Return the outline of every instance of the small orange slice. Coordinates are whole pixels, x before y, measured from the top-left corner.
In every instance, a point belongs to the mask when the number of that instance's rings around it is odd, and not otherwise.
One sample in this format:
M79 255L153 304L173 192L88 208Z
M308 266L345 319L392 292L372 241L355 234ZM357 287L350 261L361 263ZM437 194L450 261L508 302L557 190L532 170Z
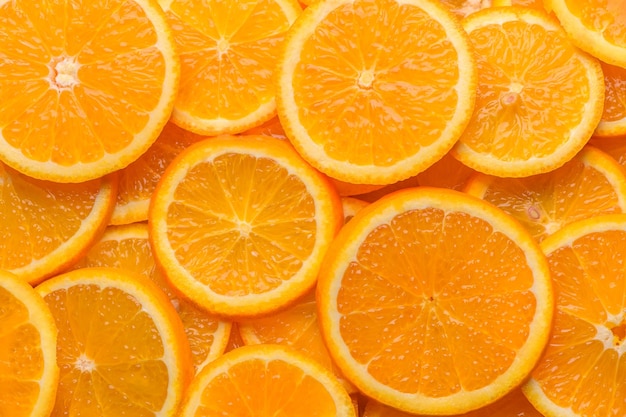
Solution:
M0 159L12 167L33 177L61 182L79 182L97 178L126 166L139 157L156 139L171 113L179 79L179 63L170 29L161 8L152 0L118 0L69 3L57 1L44 3L25 0L0 0L0 135Z
M193 372L190 352L181 322L169 300L157 286L140 275L111 268L85 268L59 275L44 282L36 288L52 312L58 329L57 360L61 374L52 416L78 415L89 416L154 416L173 415L177 409Z
M191 350L194 365L196 372L223 353L230 335L231 323L221 319L197 307L179 296L160 273L154 260L149 242L147 223L136 223L127 225L108 227L99 241L95 242L86 254L74 267L75 269L89 267L110 267L120 269L145 276L158 285L161 290L166 294L174 306L182 322Z
M115 202L117 186L117 177L113 174L102 178L76 184L62 184L34 179L18 172L0 162L0 269L10 271L32 284L37 283L63 270L76 261L87 251L90 244L102 234L110 218Z
M574 43L580 48L603 61L610 64L626 68L626 8L623 0L544 0L545 8L556 15Z
M150 199L163 172L176 155L187 147L204 138L184 130L172 123L168 123L164 128L154 144L140 157L134 162L119 172L119 184L116 204L109 224L118 225L144 221L148 220L148 210Z
M454 16L441 3L428 0L330 0L316 2L306 8L288 32L278 66L277 87L278 114L290 140L302 156L316 168L333 178L354 184L390 184L416 174L431 165L451 148L465 127L473 110L476 82L474 59L467 37Z
M150 237L156 258L172 285L187 297L204 308L217 314L229 316L255 316L277 310L294 301L313 287L324 253L343 222L341 203L338 195L328 180L306 163L287 142L265 136L225 136L205 140L189 147L178 156L165 172L153 197L150 213Z
M548 339L553 308L551 285L546 260L537 243L523 227L504 212L481 200L454 190L420 187L393 193L364 208L343 227L328 251L319 275L317 297L322 333L332 357L344 375L366 396L403 411L424 414L458 414L480 408L504 396L522 382L532 370Z
M523 386L524 392L537 409L547 416L626 416L626 271L624 260L626 253L626 215L619 214L593 217L568 225L542 242L542 248L546 253L554 286L556 312L551 336L544 354L533 371L530 380Z
M510 6L484 9L467 17L463 22L476 54L479 78L476 106L472 119L453 150L453 155L466 165L480 172L505 177L521 177L543 173L558 168L579 152L592 135L601 118L604 99L604 84L602 70L598 61L574 47L558 23L542 12L528 8Z
M186 395L186 399L179 413L179 417L223 416L276 417L357 417L350 397L332 374L315 362L294 350L279 345L257 345L241 347L226 354L210 364L194 379Z
M273 82L273 72L284 34L302 10L296 0L210 0L206 1L186 0L158 0L166 13L169 24L172 28L181 61L181 81L172 116L173 122L186 129L202 135L217 135L227 133L238 133L261 124L276 115L276 107Z
M595 131L596 136L610 137L626 135L626 68L614 66L601 62L604 76L605 86L605 99L602 117Z
M21 279L7 272L0 270L0 415L15 417L46 417L50 415L54 404L59 376L59 370L56 360L57 329L53 318L47 305L36 291Z
M598 149L588 146L563 166L551 172L522 178L503 178L481 174L472 177L464 191L497 206L521 222L539 242L569 223L600 214L621 213L626 211L626 176L618 163L611 157Z

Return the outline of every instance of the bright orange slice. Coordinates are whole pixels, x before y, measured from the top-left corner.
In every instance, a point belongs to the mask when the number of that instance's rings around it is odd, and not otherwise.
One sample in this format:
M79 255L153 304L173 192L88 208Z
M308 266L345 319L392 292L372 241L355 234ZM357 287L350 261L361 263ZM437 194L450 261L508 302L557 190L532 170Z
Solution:
M58 329L57 359L61 372L53 416L75 415L94 416L124 415L141 416L154 416L173 415L177 409L193 371L190 352L181 322L167 297L156 285L140 275L111 268L85 268L59 275L44 282L36 288L50 308Z
M608 137L626 135L626 68L614 66L601 62L604 76L605 86L605 99L602 117L595 131L595 135L599 136Z
M172 123L168 123L164 128L154 144L139 159L120 171L119 176L119 184L116 204L110 222L114 225L118 225L144 221L148 220L148 210L150 199L162 174L177 154L187 147L203 138L203 137L184 130Z
M520 221L539 242L569 223L600 214L621 213L626 211L626 176L620 166L612 157L597 149L588 146L563 166L551 172L522 178L503 178L481 174L472 177L464 191L492 203Z
M46 417L50 415L54 404L59 376L59 370L56 360L57 329L49 308L38 293L28 284L13 274L0 270L0 415L15 417Z
M473 169L489 174L505 177L522 177L543 173L558 168L579 152L592 135L601 118L604 99L604 86L602 70L599 63L573 46L560 26L544 13L533 9L511 6L485 9L464 18L464 26L469 35L476 54L479 78L477 100L473 117L453 151L455 157Z
M63 270L76 261L87 251L90 244L102 234L110 218L115 202L117 186L117 177L113 174L102 178L76 184L62 184L34 179L18 172L0 163L0 269L10 271L33 284L37 283Z
M544 0L544 4L547 10L553 12L558 18L561 24L568 33L572 40L578 47L605 62L626 68L626 6L623 0Z
M606 153L612 157L626 170L626 136L621 136L617 137L592 137L588 144L599 149Z
M454 16L442 5L430 0L331 0L317 2L307 7L288 32L283 53L279 60L277 94L278 114L288 136L301 155L315 167L333 178L354 184L390 184L416 174L431 165L451 148L465 127L473 110L476 86L474 58L467 37Z
M81 260L74 267L75 269L89 267L111 267L143 275L158 285L161 290L166 294L174 306L182 322L190 347L196 372L223 353L226 347L230 333L231 323L214 316L183 299L173 290L156 267L149 242L147 223L137 223L121 226L112 226L107 229L101 239L95 243Z
M158 0L166 13L169 24L172 28L181 60L181 81L172 116L173 122L186 129L204 135L216 135L226 133L238 133L261 124L276 115L276 106L273 81L274 69L284 34L302 10L296 0L210 0L206 1L186 0Z
M546 350L523 389L530 401L546 416L626 416L626 306L626 268L623 261L626 256L626 215L608 215L590 218L568 225L542 242L542 248L546 253L554 286L556 312L551 336Z
M504 396L526 378L539 358L548 338L553 308L551 285L546 260L537 243L519 223L492 205L457 191L423 187L394 192L364 208L343 227L328 251L319 276L317 295L322 333L332 357L344 375L366 396L403 411L422 414L459 414L484 406Z
M224 416L275 417L357 417L350 397L332 374L315 362L294 350L278 345L257 345L241 347L226 354L210 364L194 379L186 395L186 399L180 411L179 417Z
M150 214L150 236L154 252L169 281L183 294L207 310L225 316L254 316L277 310L294 301L313 287L324 253L343 222L341 203L338 195L328 180L306 163L287 142L265 136L224 136L203 141L186 149L166 170L153 197Z
M70 3L58 1L42 2L0 0L0 135L0 159L20 171L34 177L61 182L78 182L93 179L127 166L141 155L154 142L170 115L178 84L180 70L170 29L160 8L151 0L119 0Z

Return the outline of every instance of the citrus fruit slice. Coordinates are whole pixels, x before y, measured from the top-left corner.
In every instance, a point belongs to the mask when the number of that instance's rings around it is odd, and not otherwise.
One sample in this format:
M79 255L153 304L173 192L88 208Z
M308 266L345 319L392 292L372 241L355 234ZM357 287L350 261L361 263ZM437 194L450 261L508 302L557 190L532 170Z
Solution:
M265 0L261 1L241 0L212 0L199 2L192 0L159 0L172 29L181 61L181 81L172 116L172 121L185 129L204 135L217 135L225 133L238 133L265 122L277 114L273 82L273 74L280 45L284 38L284 34L302 10L296 0Z
M526 398L520 389L515 389L510 393L503 397L499 400L486 406L470 412L454 416L457 417L544 417ZM411 414L395 409L372 400L366 402L363 417L415 417L415 415Z
M350 397L330 372L305 356L291 349L277 345L258 345L242 347L227 353L208 365L194 380L189 388L179 416L184 417L216 416L221 415L228 416L243 415L251 417L273 416L278 417L356 417Z
M116 203L110 222L113 225L129 224L148 220L148 210L150 199L163 172L176 155L192 144L204 138L200 136L184 130L172 123L168 123L152 146L134 162L119 172L119 184Z
M74 269L90 267L110 267L120 269L145 276L155 283L169 298L176 310L182 322L191 350L194 367L196 372L209 362L215 359L223 353L229 338L231 323L212 315L180 297L171 287L156 267L149 242L147 222L108 227L99 241L95 242L82 259L74 265Z
M0 269L10 271L32 284L37 283L63 270L76 261L88 250L89 245L101 235L109 220L115 203L117 184L117 178L114 174L77 184L64 184L34 179L0 163L0 240Z
M270 136L279 139L284 140L288 140L285 132L280 122L279 118L275 116L261 125L253 127L242 134L249 135L257 135Z
M596 136L611 137L615 136L626 135L626 68L614 66L601 62L604 76L605 86L605 99L602 117L594 133Z
M451 12L459 18L463 18L484 8L492 6L492 0L439 0L441 4L445 5Z
M307 7L288 32L277 70L277 94L278 114L290 140L302 156L320 171L341 181L359 184L390 184L416 174L435 162L453 146L468 122L473 109L476 86L476 74L473 55L467 37L454 16L442 5L430 0L331 0L317 2Z
M169 281L184 295L207 310L226 316L253 316L277 310L306 293L315 283L318 270L325 252L343 222L341 203L338 195L328 180L306 163L287 142L265 136L226 136L202 141L184 150L166 170L153 197L150 213L150 236L154 252Z
M560 168L550 172L522 178L503 178L481 174L472 177L464 191L497 206L521 222L539 242L569 223L600 214L621 213L626 211L626 176L618 163L611 157L598 149L587 146L577 155Z
M73 415L106 416L116 415L153 416L173 415L180 403L184 391L192 375L191 356L181 322L166 295L145 277L112 268L86 268L68 272L50 279L35 288L44 299L51 311L58 329L57 360L60 370L60 376L53 416Z
M483 201L454 190L420 187L395 192L365 207L342 228L328 251L319 275L317 297L322 333L332 357L344 375L366 396L403 411L422 414L460 414L486 405L504 396L526 378L538 359L548 339L553 307L551 286L546 260L537 243L521 225L499 209Z
M354 215L369 204L368 202L352 197L342 197L341 199L344 216L344 223L346 223L354 217Z
M556 312L551 336L544 354L533 371L529 380L523 387L525 394L538 410L546 416L617 416L626 415L626 310L626 271L623 260L626 255L626 215L619 214L594 217L570 224L543 241L541 245L547 256L554 287Z
M53 318L47 305L40 296L30 285L11 273L0 270L0 415L16 417L46 417L50 415L54 404L59 375L59 370L56 360L57 329Z
M287 309L261 318L250 320L244 320L239 323L239 329L241 337L246 345L273 344L288 346L300 352L335 374L348 392L352 393L356 391L355 387L343 378L333 362L324 343L318 324L317 304L315 300L315 292L311 291L299 300L294 305Z
M572 40L578 47L605 62L626 68L626 9L623 0L544 0L544 4L547 10L554 13Z
M589 142L589 146L590 145L597 148L606 153L616 160L625 170L626 168L626 136L619 136L617 137L592 137Z
M229 352L245 345L245 343L242 338L239 330L239 326L237 322L233 322L231 328L230 335L224 352Z
M60 1L46 2L44 6L38 2L0 0L0 159L12 167L33 177L60 182L78 182L96 178L119 169L133 162L154 142L170 115L179 80L179 62L174 50L174 42L162 11L152 0L81 2L70 5Z
M476 105L472 119L453 150L453 155L466 165L478 171L504 177L521 177L543 173L557 168L573 157L589 140L601 118L604 99L604 84L602 70L598 61L573 46L560 26L543 12L528 8L510 6L484 9L465 18L463 24L470 37L476 56L479 78Z

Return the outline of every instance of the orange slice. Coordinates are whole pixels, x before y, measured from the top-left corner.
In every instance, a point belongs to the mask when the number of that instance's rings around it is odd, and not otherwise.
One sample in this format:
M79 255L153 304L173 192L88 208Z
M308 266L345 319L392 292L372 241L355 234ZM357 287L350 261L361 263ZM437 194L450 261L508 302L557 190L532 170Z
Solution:
M300 352L321 365L335 374L348 392L352 393L356 391L355 387L343 378L333 362L323 341L318 322L317 305L314 291L311 291L290 308L268 316L252 320L245 320L239 323L240 335L246 345L273 344L288 346Z
M604 86L602 70L598 61L586 55L573 46L560 26L544 13L532 9L512 6L486 9L468 16L464 21L464 26L469 35L476 54L479 79L476 107L471 121L453 150L454 156L473 169L489 174L506 177L521 177L543 173L557 168L573 157L588 141L601 118L604 98Z
M190 352L181 322L166 295L145 277L112 268L86 268L59 275L44 282L36 288L50 308L58 329L57 361L61 370L53 416L71 415L100 416L114 415L153 416L173 415L177 409L193 371Z
M158 0L166 13L169 24L172 28L181 61L181 81L172 116L173 122L186 129L204 135L217 135L225 133L238 133L261 124L276 115L276 106L273 82L273 74L280 46L286 32L302 10L296 0L212 0L199 2L194 0Z
M626 135L626 68L618 67L601 62L604 76L605 86L605 99L602 117L595 131L596 136L610 137Z
M303 160L287 142L265 136L224 136L203 141L186 149L166 170L153 197L150 214L150 236L154 252L169 281L184 295L207 310L226 316L253 316L277 310L296 300L314 285L322 257L343 221L340 198L330 183Z
M416 174L431 165L451 148L467 124L473 109L476 86L474 58L467 37L457 21L444 6L429 0L332 0L316 2L307 7L289 31L278 67L277 86L278 115L289 138L301 155L315 167L329 176L345 182L359 184L390 184Z
M224 352L229 352L232 350L236 349L245 345L240 333L238 323L232 323L230 335Z
M463 18L484 8L491 7L493 2L492 0L439 0L440 3L444 5L458 17Z
M172 123L168 123L152 146L139 159L120 171L119 176L119 184L116 204L109 224L118 225L144 221L148 220L148 210L150 199L162 174L177 154L187 147L203 138L180 128Z
M336 379L325 369L313 361L291 349L276 345L258 345L241 347L222 356L205 368L194 380L189 389L179 417L222 416L236 416L264 417L268 416L285 417L307 417L312 416L357 417L350 397Z
M568 225L542 242L542 248L546 253L554 286L556 312L551 336L543 356L523 389L530 401L546 416L626 416L626 306L626 270L623 260L626 255L626 215L605 215L583 220Z
M83 2L70 5L65 2L40 2L0 0L0 159L8 165L33 177L61 182L79 182L97 178L126 166L139 157L154 142L170 115L178 84L180 70L170 29L161 10L155 2L147 0L115 0L103 2Z
M423 186L428 186L458 190L463 188L470 177L475 171L460 162L449 152L438 161L426 170L416 176L416 182Z
M621 136L617 137L592 137L588 144L599 149L606 153L612 157L626 170L626 136Z
M117 186L117 177L112 175L78 184L62 184L34 179L18 172L0 163L0 245L0 269L10 271L32 284L37 283L65 269L80 258L88 249L89 245L101 235L110 218L115 202Z
M368 202L352 197L342 197L341 199L344 216L344 223L346 223L354 217L354 215L369 204Z
M423 414L459 414L484 406L504 396L528 376L547 342L553 309L550 279L545 258L538 245L523 227L504 212L481 200L454 190L421 187L394 192L363 209L343 227L328 251L319 276L317 295L322 333L332 357L344 375L366 396L402 411Z
M260 125L247 130L243 134L250 135L257 135L270 136L275 138L284 140L288 140L288 139L278 117L276 116L271 119Z
M202 310L179 296L171 287L156 267L149 242L147 223L136 223L127 225L108 227L99 241L95 243L81 260L74 267L75 269L89 267L110 267L120 269L145 276L155 283L168 297L174 306L182 322L191 350L194 367L196 372L223 353L226 347L230 333L231 324Z
M626 8L623 0L544 0L545 8L556 15L574 43L580 48L605 62L626 68Z
M522 178L502 178L481 174L474 176L469 182L464 191L497 206L521 222L539 242L569 223L600 214L621 213L626 211L626 177L620 166L612 157L597 149L588 146L563 166L551 172Z
M459 415L455 417L543 417L526 398L520 389L516 389L494 403L470 412ZM416 415L397 410L370 399L366 404L364 411L363 417L414 417Z
M57 329L53 318L47 305L36 291L28 284L13 274L0 270L0 415L15 417L42 417L49 416L54 404L59 375L59 370L56 360Z

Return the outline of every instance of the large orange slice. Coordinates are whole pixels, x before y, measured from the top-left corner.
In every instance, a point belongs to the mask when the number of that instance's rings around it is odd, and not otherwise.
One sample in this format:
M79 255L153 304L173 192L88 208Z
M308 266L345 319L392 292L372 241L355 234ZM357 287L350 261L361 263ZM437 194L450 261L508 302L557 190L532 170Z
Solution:
M551 284L546 260L538 245L524 228L504 212L481 200L453 190L419 187L390 194L362 209L341 230L328 251L319 276L317 295L322 333L332 357L344 375L365 395L385 404L410 413L429 414L458 414L482 407L504 396L525 380L539 358L548 338L553 308Z
M117 178L114 174L77 184L63 184L35 179L20 173L0 163L0 269L10 271L33 284L37 283L65 269L83 255L91 244L100 237L109 221L115 202L117 186Z
M153 197L149 215L150 238L157 261L174 287L194 302L213 313L229 316L254 316L275 311L294 301L314 286L322 259L330 243L343 222L341 202L337 193L328 180L304 161L287 142L267 136L225 136L201 141L182 152L166 170Z
M619 214L594 217L570 224L542 242L542 248L546 253L554 286L556 312L551 336L545 351L528 381L523 388L530 401L546 416L626 416L626 269L624 262L626 255L626 215Z
M186 0L158 0L166 13L169 24L172 28L181 60L181 81L172 116L173 122L186 129L203 135L216 135L226 133L238 133L261 124L276 115L276 107L273 80L274 69L284 34L302 10L296 0L210 0L206 1Z
M179 62L174 50L174 42L162 11L153 0L104 0L71 3L57 0L42 2L0 0L0 129L0 159L20 171L34 177L61 182L78 182L96 178L130 164L154 142L171 112L179 78Z
M207 366L193 381L186 395L186 399L178 416L185 417L230 416L267 417L356 417L355 410L348 394L330 372L315 362L294 350L278 345L257 345L242 347L229 352Z
M521 177L543 173L558 168L579 152L592 135L601 118L604 100L604 78L599 62L581 51L572 44L559 24L544 13L530 8L510 6L484 9L465 18L463 24L470 37L476 55L479 78L476 106L472 119L453 150L455 157L468 166L484 173L505 177Z
M13 274L0 270L0 415L15 417L49 417L54 404L59 375L59 370L56 360L57 329L52 315L47 305L36 291L28 284Z
M191 356L182 325L172 305L163 292L154 284L140 275L111 268L85 268L59 275L44 282L36 288L50 309L58 329L57 360L60 370L60 378L52 416L80 415L97 417L129 415L139 417L173 415L178 407L192 374Z
M277 83L278 114L288 137L302 156L319 170L332 177L349 183L372 184L390 184L416 174L431 165L451 148L465 127L473 109L476 86L474 58L467 37L456 19L443 5L431 0L330 0L313 3L306 8L288 32L283 53L279 61Z

